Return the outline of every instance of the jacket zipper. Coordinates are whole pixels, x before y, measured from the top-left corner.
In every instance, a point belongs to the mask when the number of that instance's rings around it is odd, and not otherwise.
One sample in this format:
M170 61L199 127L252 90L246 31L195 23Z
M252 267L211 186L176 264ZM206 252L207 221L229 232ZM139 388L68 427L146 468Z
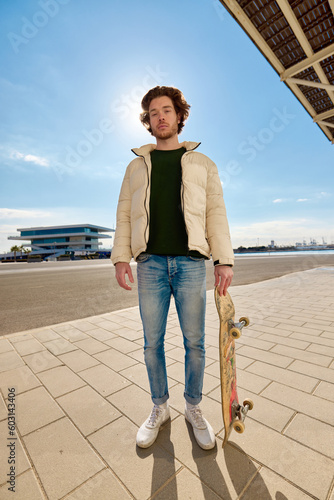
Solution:
M182 161L183 157L187 154L187 151L186 151L181 158L181 207L184 220L185 228L187 236L187 243L188 249L187 256L189 253L189 235L187 226L184 213L184 191L183 174L183 170Z
M150 216L149 212L147 208L147 201L148 191L150 187L150 183L149 168L146 161L144 156L141 157L143 158L147 171L147 186L145 196L144 205L146 213L147 218L147 222L144 235L145 239L146 247L148 243L148 238L149 224Z
M138 154L132 149L131 151L137 156L142 158L146 167L147 171L147 184L144 202L144 204L146 215L147 222L144 234L144 237L146 245L148 244L148 236L147 234L149 230L149 218L150 220L149 212L147 208L147 200L148 192L150 185L149 167L145 159L144 155L140 155Z

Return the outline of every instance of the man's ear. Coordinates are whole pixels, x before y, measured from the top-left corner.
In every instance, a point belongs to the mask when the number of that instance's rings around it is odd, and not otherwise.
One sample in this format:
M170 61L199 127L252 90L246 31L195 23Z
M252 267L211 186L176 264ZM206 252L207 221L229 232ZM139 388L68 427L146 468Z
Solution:
M181 121L181 113L178 113L177 116L178 123L182 122Z

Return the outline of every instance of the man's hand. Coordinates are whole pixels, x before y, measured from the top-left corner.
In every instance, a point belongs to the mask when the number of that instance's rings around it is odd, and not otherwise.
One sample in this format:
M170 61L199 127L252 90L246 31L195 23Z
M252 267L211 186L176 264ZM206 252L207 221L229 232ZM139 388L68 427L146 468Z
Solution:
M226 296L227 290L228 288L231 284L233 276L233 270L230 266L219 265L214 267L215 285L213 286L217 287L218 285L218 292L220 296L222 295Z
M131 269L130 264L129 264L125 262L119 262L115 264L115 275L118 283L120 287L124 288L126 290L132 290L132 288L126 283L126 279L125 278L127 274L131 283L134 283L134 281Z

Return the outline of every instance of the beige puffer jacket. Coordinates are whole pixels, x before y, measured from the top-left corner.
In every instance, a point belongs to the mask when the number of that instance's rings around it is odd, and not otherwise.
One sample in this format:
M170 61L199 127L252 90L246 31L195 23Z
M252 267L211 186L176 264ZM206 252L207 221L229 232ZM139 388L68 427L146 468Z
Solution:
M206 156L194 150L201 144L187 141L180 144L180 147L185 147L186 151L183 155L181 161L182 172L181 199L188 239L189 250L196 250L208 258L211 253L214 263L234 265L234 257L230 237L221 183L216 165ZM128 166L124 177L118 202L115 238L111 256L113 264L120 262L129 262L133 256L136 260L138 255L146 250L149 234L149 220L151 165L150 152L157 147L153 144L149 144L132 150L137 156Z

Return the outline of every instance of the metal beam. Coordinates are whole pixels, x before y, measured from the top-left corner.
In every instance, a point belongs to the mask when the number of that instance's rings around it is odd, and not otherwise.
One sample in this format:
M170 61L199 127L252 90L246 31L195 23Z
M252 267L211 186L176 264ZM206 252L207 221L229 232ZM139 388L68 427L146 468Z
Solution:
M236 0L219 0L231 13L240 24L253 41L262 52L279 75L284 71L284 67L267 44L263 38L259 33L242 9Z
M331 91L334 91L334 85L323 83L311 81L303 79L291 78L287 78L285 81L288 83L292 83L299 85L303 85L311 87L318 88Z
M334 55L334 44L332 44L327 47L319 51L312 56L300 62L286 70L281 73L280 78L281 76L281 81L285 81L286 79L291 77L300 72L305 70L311 66L333 55Z
M293 84L287 84L290 89L305 108L312 118L316 116L315 111L314 109L301 91L297 84L291 83Z
M334 128L334 123L330 123L325 121L319 121L318 123L317 121L318 125L322 125L332 128Z
M334 143L333 135L332 133L327 127L323 125L319 125L317 124L323 132L331 142L333 145Z
M309 101L305 98L304 94L299 89L298 85L289 83L291 84L287 84L296 97L304 107L311 116L312 117L316 116L313 114L315 113L314 108L310 105ZM332 133L323 125L317 123L319 127L322 131L332 143L334 145L334 141ZM334 109L333 111L333 116L334 114ZM316 121L315 119L312 121Z
M334 0L328 0L333 16L334 16Z
M311 117L315 117L315 113L314 108L310 105L309 101L305 98L304 94L302 93L297 85L293 83L289 83L291 84L287 84L296 97L304 107L311 116ZM332 133L323 125L321 125L317 123L319 127L331 142L334 145L334 141ZM333 117L334 115L334 109L333 111ZM315 119L312 121L316 121Z
M327 111L314 116L313 117L313 121L317 123L320 121L325 120L331 117L334 117L334 109L331 109Z
M288 22L305 53L310 58L314 53L296 17L287 0L276 0L284 16Z
M327 91L329 97L334 105L334 85L330 84L321 66L320 62L334 54L334 43L314 54L313 50L307 39L301 26L292 9L288 0L276 0L278 5L299 42L304 51L306 58L290 68L286 70L245 13L236 0L219 0L249 36L268 61L280 76L281 81L284 81L300 102L332 143L334 144L333 134L327 123L320 123L322 120L334 115L334 110L317 115L314 109L300 89L299 85L305 85L316 88L321 88ZM312 65L321 83L291 78L296 74L305 70ZM330 5L334 16L334 0L328 0Z
M303 31L298 20L295 15L287 0L277 0L278 4L294 33L298 41L302 47L305 53L308 57L312 57L314 54L313 50L309 43L306 36ZM316 73L322 84L329 85L329 82L319 62L315 62L313 66ZM329 87L324 89L328 92L328 95L334 105L334 95L332 92L334 89ZM320 88L325 88L323 87L317 87Z

